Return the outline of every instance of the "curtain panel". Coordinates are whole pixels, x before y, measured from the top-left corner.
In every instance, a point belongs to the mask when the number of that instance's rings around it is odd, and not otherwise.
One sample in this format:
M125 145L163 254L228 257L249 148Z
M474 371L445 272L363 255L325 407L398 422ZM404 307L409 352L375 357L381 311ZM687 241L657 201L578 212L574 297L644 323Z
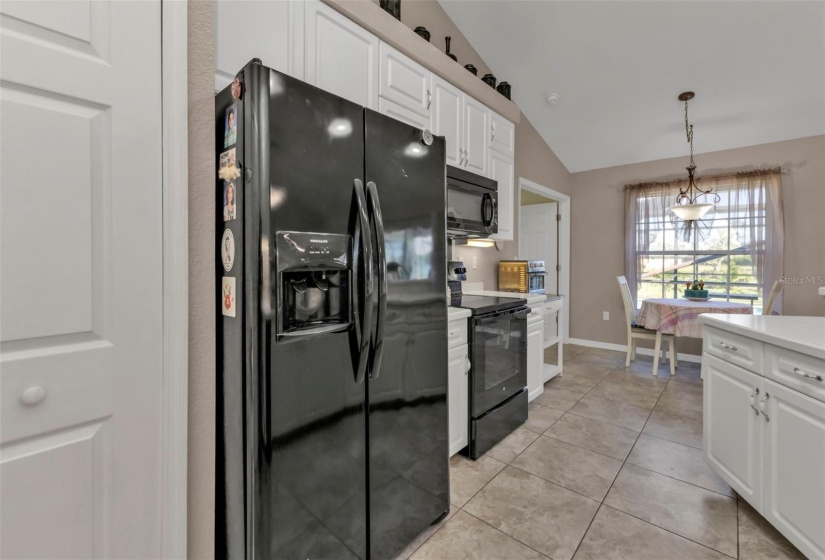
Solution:
M645 270L643 255L671 253L701 253L719 242L719 233L714 237L714 230L727 228L728 244L732 255L749 255L757 281L759 297L765 298L774 282L783 276L784 228L780 169L703 178L696 181L697 186L703 190L711 189L722 198L714 210L705 217L693 233L689 249L686 242L678 239L679 234L667 208L674 204L680 189L687 188L687 180L625 186L625 273L635 303L638 296L639 282L657 271ZM781 293L774 308L781 313ZM660 272L673 269L663 267Z

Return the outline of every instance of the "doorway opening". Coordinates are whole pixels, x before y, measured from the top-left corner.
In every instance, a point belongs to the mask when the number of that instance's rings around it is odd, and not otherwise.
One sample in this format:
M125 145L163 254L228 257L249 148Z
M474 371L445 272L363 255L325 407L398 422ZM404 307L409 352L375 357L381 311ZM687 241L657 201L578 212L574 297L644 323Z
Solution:
M543 377L545 381L562 372L563 360L563 343L569 331L568 295L569 288L570 238L570 197L547 187L519 177L518 208L518 260L544 261L546 270L545 289L548 299L544 306L544 360Z

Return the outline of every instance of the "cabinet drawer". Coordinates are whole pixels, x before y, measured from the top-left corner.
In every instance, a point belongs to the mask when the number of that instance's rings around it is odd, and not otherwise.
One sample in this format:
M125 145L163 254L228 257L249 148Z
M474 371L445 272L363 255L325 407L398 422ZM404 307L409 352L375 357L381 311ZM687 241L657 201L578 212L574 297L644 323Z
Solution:
M459 319L461 320L450 321L448 324L448 348L453 348L457 346L463 345L468 343L467 320L465 319Z
M825 360L823 360L802 354L783 348L771 345L765 345L766 376L780 384L796 390L821 402L825 402Z
M527 317L527 324L529 325L538 323L543 321L543 314L541 306L536 306L531 308L531 310Z
M725 331L716 329L705 325L704 351L750 371L762 374L763 356L763 343L758 341Z

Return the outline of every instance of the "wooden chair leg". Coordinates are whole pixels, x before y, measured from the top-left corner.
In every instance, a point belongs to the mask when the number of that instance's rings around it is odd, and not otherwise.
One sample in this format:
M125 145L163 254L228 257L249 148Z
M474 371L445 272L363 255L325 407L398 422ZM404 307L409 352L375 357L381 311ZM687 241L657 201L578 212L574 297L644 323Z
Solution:
M632 341L632 346L631 361L636 359L636 355L637 343L637 339L634 338Z
M676 360L675 343L675 337L671 337L669 340L670 364L670 369L671 377L675 375Z
M678 354L676 336L674 336L673 339L673 351L672 349L673 354L672 358L673 358L675 364L674 368L678 368L679 363L678 360Z
M661 342L662 336L660 331L657 331L656 333L654 353L653 370L653 376L658 376L658 369L661 350Z
M631 335L628 335L627 351L626 362L625 367L629 367L632 358L633 338Z

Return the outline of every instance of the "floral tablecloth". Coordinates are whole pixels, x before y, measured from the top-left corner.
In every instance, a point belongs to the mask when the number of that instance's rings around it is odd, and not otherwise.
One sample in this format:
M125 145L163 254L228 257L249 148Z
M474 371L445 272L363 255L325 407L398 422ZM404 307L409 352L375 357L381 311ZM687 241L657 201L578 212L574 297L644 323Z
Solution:
M636 324L647 329L658 330L665 334L672 334L679 336L699 338L703 337L702 325L698 318L701 313L752 314L753 310L752 306L746 303L708 300L710 301L700 302L683 299L664 299L647 299L642 301L641 309L636 319Z

